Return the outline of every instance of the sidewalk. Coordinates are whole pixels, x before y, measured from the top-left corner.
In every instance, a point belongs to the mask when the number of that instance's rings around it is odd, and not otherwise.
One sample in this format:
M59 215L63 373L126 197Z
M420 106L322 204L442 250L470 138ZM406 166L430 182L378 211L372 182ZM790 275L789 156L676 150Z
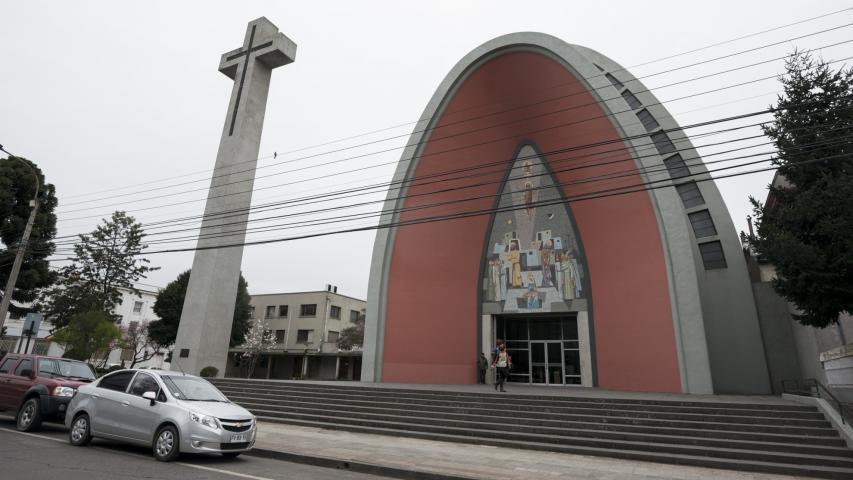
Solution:
M653 479L702 480L706 479L725 480L790 480L798 477L753 473L587 456L494 447L329 430L272 423L260 423L258 437L253 454L268 457L400 478L425 479L558 479L597 480L612 479L649 480Z

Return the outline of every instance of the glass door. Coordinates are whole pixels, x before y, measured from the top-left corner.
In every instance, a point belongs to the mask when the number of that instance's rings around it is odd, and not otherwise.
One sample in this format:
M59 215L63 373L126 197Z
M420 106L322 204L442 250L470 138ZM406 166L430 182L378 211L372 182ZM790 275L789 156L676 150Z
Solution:
M564 385L564 367L562 341L530 341L531 351L531 360L530 364L531 372L531 383L535 384L558 385Z

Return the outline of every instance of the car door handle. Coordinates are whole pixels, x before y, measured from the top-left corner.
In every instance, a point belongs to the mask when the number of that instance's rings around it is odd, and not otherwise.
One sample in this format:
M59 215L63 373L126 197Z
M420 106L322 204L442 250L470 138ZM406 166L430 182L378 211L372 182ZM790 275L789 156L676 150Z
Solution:
M124 406L129 406L129 401L123 401L120 403Z
M101 398L101 395L99 394L93 394L91 395L95 398Z

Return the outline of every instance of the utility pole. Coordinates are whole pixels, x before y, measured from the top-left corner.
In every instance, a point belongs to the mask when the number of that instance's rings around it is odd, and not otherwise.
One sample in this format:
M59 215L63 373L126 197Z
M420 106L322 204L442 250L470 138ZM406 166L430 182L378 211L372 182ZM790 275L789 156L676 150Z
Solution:
M2 301L0 301L0 332L2 332L12 295L14 291L17 279L24 257L38 208L38 200L40 184L37 172L27 163L7 151L0 144L0 150L8 154L10 160L19 160L31 170L35 178L36 191L32 201L30 201L31 212L29 217L22 237L17 247L16 256L9 277L4 290Z

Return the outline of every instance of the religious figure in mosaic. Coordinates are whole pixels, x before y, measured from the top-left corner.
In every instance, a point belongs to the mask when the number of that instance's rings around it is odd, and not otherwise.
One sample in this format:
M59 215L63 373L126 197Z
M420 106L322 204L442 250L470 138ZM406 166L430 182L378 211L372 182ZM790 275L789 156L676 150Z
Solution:
M581 259L576 256L581 251L579 241L567 204L561 203L562 196L556 180L548 170L542 158L537 158L532 147L523 147L513 165L501 192L491 231L486 243L490 247L486 253L482 278L486 302L499 304L490 306L492 312L496 308L506 313L563 311L571 306L570 301L581 297L584 273Z
M502 263L499 255L495 254L489 261L490 288L491 292L491 297L493 301L502 301L501 275Z
M518 288L522 287L521 263L519 247L517 240L510 241L510 247L508 255L508 259L511 265L512 272L511 285L514 288Z

